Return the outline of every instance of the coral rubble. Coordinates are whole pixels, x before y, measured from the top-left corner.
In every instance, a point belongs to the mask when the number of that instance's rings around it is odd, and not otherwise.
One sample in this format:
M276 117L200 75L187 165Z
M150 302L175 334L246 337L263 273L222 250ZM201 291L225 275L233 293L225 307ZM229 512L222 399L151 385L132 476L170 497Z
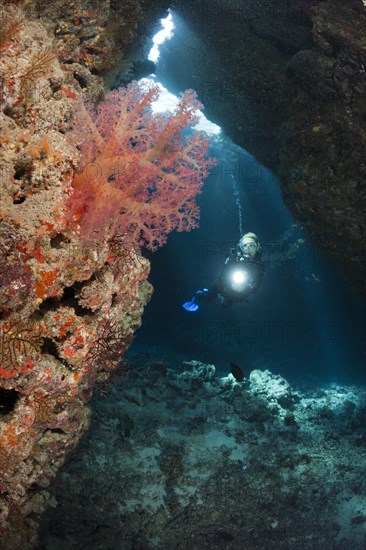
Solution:
M365 388L335 384L312 387L294 388L285 379L266 370L256 370L240 383L232 375L218 376L214 366L192 361L170 367L164 362L139 363L139 356L131 357L128 378L115 383L107 400L96 394L92 404L96 419L90 431L58 477L55 489L59 503L58 510L50 510L44 528L44 549L58 547L102 549L107 539L110 548L154 548L273 549L333 548L339 550L349 547L363 548L365 541L366 511L364 466L366 443L364 431Z

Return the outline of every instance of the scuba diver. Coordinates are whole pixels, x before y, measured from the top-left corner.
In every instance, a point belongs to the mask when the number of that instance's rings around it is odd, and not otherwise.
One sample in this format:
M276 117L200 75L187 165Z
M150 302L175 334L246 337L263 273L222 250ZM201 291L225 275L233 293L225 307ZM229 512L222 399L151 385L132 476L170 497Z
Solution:
M261 248L257 237L254 233L248 232L242 236L235 248L231 249L229 255L226 259L220 274L210 289L205 288L196 292L191 301L183 303L183 308L190 312L197 311L199 306L197 302L203 300L213 301L217 297L223 305L230 305L234 303L248 302L248 296L257 291L262 282L264 271L264 264L261 260Z

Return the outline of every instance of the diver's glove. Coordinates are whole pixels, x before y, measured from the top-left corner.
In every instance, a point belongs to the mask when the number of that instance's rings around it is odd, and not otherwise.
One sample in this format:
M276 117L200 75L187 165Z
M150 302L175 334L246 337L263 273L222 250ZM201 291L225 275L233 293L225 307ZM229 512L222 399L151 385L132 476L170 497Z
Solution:
M206 294L207 294L209 289L205 288L201 290L198 290L192 298L192 300L184 303L182 306L186 311L192 312L197 311L199 307L197 303L195 301L196 298Z
M206 288L204 288L201 290L196 291L195 296L196 297L202 295L204 295L208 293L208 289Z

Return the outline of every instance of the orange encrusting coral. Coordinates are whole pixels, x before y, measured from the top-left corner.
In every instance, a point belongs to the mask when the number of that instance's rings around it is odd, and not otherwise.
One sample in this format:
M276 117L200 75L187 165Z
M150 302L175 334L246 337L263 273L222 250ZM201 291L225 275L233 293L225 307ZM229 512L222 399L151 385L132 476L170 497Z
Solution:
M47 296L47 292L57 278L59 272L55 271L46 272L48 271L40 271L39 274L40 279L35 286L36 294L39 298L43 299Z
M88 428L90 413L87 405L96 382L104 383L121 362L121 357L132 341L134 333L140 325L143 309L153 290L148 282L149 262L139 254L143 244L153 250L164 243L170 230L188 230L198 223L198 209L194 199L212 162L207 157L208 141L200 133L184 141L181 132L194 122L199 105L192 92L185 93L174 115L152 115L149 106L158 93L156 88L142 89L137 84L108 94L97 109L86 109L80 98L84 92L74 76L79 67L58 64L53 40L39 22L33 21L7 38L0 65L0 76L4 83L0 96L0 120L5 129L1 143L1 153L7 168L0 179L1 203L0 243L4 252L0 258L0 394L8 410L0 409L0 516L1 544L6 550L18 547L28 550L35 539L36 521L50 500L49 481ZM93 86L94 97L100 97L102 82L86 71L81 72ZM75 129L70 133L71 111L75 113ZM13 78L14 67L21 78ZM80 155L82 161L75 175ZM33 75L34 82L26 82Z

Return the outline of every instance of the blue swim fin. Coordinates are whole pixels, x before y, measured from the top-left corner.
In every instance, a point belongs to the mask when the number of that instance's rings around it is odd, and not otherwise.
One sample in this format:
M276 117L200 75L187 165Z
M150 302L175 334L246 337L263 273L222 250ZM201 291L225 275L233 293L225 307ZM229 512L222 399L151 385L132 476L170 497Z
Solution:
M207 290L209 289L205 288L201 290L198 290L195 294L192 299L192 301L186 302L182 305L183 308L190 312L192 312L197 311L199 306L198 305L195 301L195 297L197 296L206 294L209 291Z
M186 311L191 312L197 311L199 306L193 301L187 301L189 302L185 302L182 306Z

